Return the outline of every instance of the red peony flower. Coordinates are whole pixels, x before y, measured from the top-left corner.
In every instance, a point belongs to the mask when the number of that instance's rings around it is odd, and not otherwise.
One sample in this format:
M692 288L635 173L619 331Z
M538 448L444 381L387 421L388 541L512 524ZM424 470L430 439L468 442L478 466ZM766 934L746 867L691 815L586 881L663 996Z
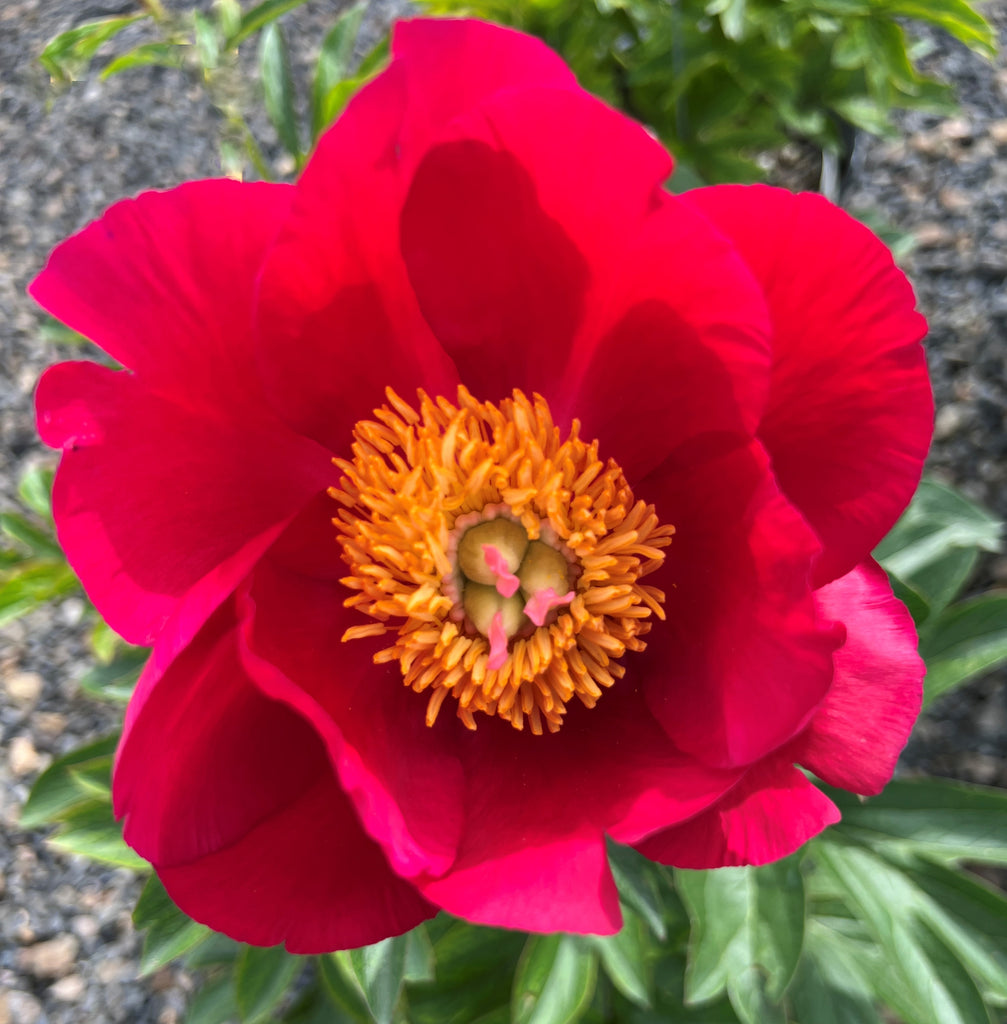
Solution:
M57 249L30 290L39 302L126 367L64 362L44 374L37 396L41 436L64 451L53 496L59 536L97 608L128 641L154 647L127 714L113 790L128 842L153 864L171 895L190 915L242 940L308 952L361 945L407 929L442 908L471 921L536 931L615 932L621 915L606 857L605 835L666 863L694 867L765 862L787 854L839 817L835 807L795 765L855 793L876 793L889 778L919 707L922 675L912 624L869 554L913 493L930 436L932 407L912 290L876 237L822 198L763 187L711 187L675 197L664 190L671 159L645 130L579 89L561 60L533 38L466 20L399 24L390 67L359 95L324 138L297 186L202 181L120 203Z

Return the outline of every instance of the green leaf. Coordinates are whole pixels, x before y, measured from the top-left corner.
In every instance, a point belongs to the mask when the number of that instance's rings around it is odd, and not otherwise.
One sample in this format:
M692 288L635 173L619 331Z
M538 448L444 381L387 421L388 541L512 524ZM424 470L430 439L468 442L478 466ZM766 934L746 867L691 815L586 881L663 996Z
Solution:
M46 45L39 58L43 66L55 80L72 81L84 71L101 45L113 37L127 26L145 18L146 13L129 16L99 19L87 22L56 36Z
M200 63L204 70L213 70L219 65L221 38L217 25L210 18L198 11L193 11L193 30L197 52Z
M265 0L242 14L240 23L236 31L228 35L225 44L225 48L231 48L236 46L271 22L306 2L306 0Z
M270 1020L303 965L303 961L287 952L282 946L263 948L246 945L239 954L234 975L237 1004L241 1020L246 1024L261 1024Z
M281 25L271 21L262 31L259 48L259 65L264 94L266 111L282 145L296 160L302 156L294 100L294 90L287 47Z
M470 1024L504 1010L504 1021L509 1021L512 977L526 938L520 933L471 925L442 916L427 924L427 929L433 938L436 963L436 984L426 983L410 984L408 991L410 1021L414 1024Z
M969 785L948 780L931 778L893 781L880 795L863 802L842 790L821 786L842 811L842 821L832 828L833 833L861 844L879 848L891 847L947 861L960 859L986 863L1007 865L1007 790Z
M421 924L412 929L406 936L406 950L404 972L404 979L406 983L424 982L434 982L436 961L433 945L425 926Z
M131 696L140 673L149 656L149 650L145 648L127 647L117 654L109 664L97 666L86 673L80 682L80 686L86 693L99 699L121 702L127 702Z
M589 936L585 941L597 951L603 969L618 991L634 1004L645 1009L650 1007L652 999L652 984L645 965L646 955L646 930L639 917L624 909L624 925L618 934L609 936Z
M50 532L41 529L31 523L23 516L17 513L0 513L0 530L9 537L25 546L38 558L61 561L65 559L63 552L54 536Z
M25 471L20 480L18 488L18 494L21 501L41 519L51 522L52 516L52 491L54 472L49 466L32 466Z
M311 121L312 137L315 141L327 125L332 121L326 116L327 98L338 85L350 77L350 70L355 43L363 17L367 8L366 0L361 0L342 12L324 38L316 65L311 98Z
M65 813L82 804L91 802L93 796L80 785L78 773L83 770L104 772L104 776L110 785L111 765L120 734L116 733L80 747L63 756L48 767L36 781L21 812L19 824L21 828L32 829L58 821Z
M184 1024L227 1024L237 1019L239 1014L233 977L229 974L200 985L188 1006L184 1018Z
M64 324L52 317L46 316L39 325L39 334L45 341L61 345L67 345L78 347L89 343L89 339L68 327Z
M662 942L668 937L665 921L666 911L657 879L655 864L631 848L609 841L608 846L609 862L622 902L640 915L656 938Z
M805 917L805 896L799 857L795 856L761 868L725 868L714 871L675 871L676 887L688 909L692 923L686 979L686 1001L690 1004L701 1003L717 997L750 967L759 968L768 977L767 998L778 1001L793 975L800 956ZM757 996L749 987L737 997L746 1006Z
M1007 661L1007 590L987 593L967 601L961 602L944 611L927 629L920 643L920 653L926 663L925 704L958 685L995 668Z
M29 560L4 571L5 578L0 581L0 625L20 617L51 600L71 594L80 587L77 578L62 558L58 560Z
M955 491L932 480L924 480L907 510L875 551L875 555L887 571L895 575L926 601L932 615L939 613L957 594L972 572L979 550L999 551L1002 525L996 518Z
M152 875L148 880L138 900L133 913L133 921L138 930L146 930L140 961L140 975L147 975L159 969L200 943L211 934L210 929L192 920L174 904L156 875Z
M871 984L849 959L836 933L814 921L813 916L807 924L803 954L787 994L795 1024L880 1024Z
M918 901L912 885L897 869L869 851L823 841L817 846L815 856L819 867L829 871L850 905L867 926L885 956L885 970L873 979L879 993L910 1024L989 1024L989 1017L980 994L965 968L935 933L919 911Z
M101 79L105 80L121 72L141 67L156 66L175 68L181 68L184 62L181 51L181 44L162 42L150 42L138 46L120 55L108 63L101 73Z
M325 990L332 1003L349 1018L361 1024L370 1024L373 1020L363 996L348 966L344 967L337 954L333 953L318 958L319 975Z
M213 0L217 15L217 23L221 36L226 42L226 47L234 46L230 41L237 35L241 28L242 10L239 0Z
M574 935L533 935L528 939L517 968L512 997L512 1019L515 1024L568 1024L578 1020L587 1007L594 993L597 976L597 955L587 944Z
M93 800L62 814L59 831L47 840L54 846L68 853L81 855L92 859L138 871L148 870L150 865L126 845L122 837L121 826L114 820L110 804L104 800Z
M757 966L750 966L732 978L728 986L728 993L731 1004L743 1024L787 1024L785 1011L782 1005L770 998L766 989L766 977Z
M965 0L886 0L886 15L890 17L903 17L921 20L942 28L975 51L991 58L996 54L996 36L993 27Z
M408 936L396 936L368 946L334 954L347 977L355 983L374 1021L378 1024L390 1024L401 994L405 979Z

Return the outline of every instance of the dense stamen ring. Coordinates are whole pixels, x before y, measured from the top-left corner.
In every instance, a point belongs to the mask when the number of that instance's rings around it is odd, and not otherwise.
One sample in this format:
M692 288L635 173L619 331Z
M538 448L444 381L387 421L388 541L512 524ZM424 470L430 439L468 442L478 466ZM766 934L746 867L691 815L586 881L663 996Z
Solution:
M583 443L576 420L564 441L540 395L530 400L518 391L498 405L477 402L465 388L459 388L457 404L419 392L418 410L388 390L388 404L355 426L352 459L334 460L343 475L329 493L342 507L334 521L350 573L343 582L353 591L345 603L375 620L345 631L344 640L392 633L392 644L374 654L376 663L399 661L405 684L418 692L428 691L427 722L433 724L448 694L457 701L457 713L467 727L476 728L475 713L500 716L520 730L527 719L534 733L559 730L567 705L575 696L589 708L625 672L618 660L627 650L642 650L652 615L663 619L663 592L638 581L660 566L675 528L660 524L652 506L636 501L617 463L600 461L597 442ZM530 543L539 540L563 553L570 565L568 593L526 574L520 595L506 597L495 584L522 571L504 551L487 593L479 598L492 614L473 632L464 610L467 579L458 569L458 547L468 528L501 516L522 527ZM534 612L543 623L516 628L513 601L541 594L552 607Z

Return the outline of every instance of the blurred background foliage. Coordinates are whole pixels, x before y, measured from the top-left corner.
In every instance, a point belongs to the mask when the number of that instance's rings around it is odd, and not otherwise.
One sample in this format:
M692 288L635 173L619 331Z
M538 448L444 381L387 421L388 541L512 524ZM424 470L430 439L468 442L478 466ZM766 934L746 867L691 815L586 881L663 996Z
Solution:
M133 916L146 935L140 970L149 974L179 956L202 976L186 1024L281 1021L285 1024L521 1024L705 1022L709 1024L994 1024L1007 1011L1007 899L997 884L1007 863L1007 792L937 779L899 780L868 802L831 789L844 821L780 864L706 872L672 871L613 844L610 853L627 923L617 937L529 936L466 925L443 915L408 934L359 950L309 958L239 945L188 919L151 876ZM563 54L585 86L652 127L679 159L673 187L762 178L780 148L795 140L822 152L823 189L830 192L856 130L887 134L897 109L954 110L954 96L918 69L927 47L913 33L919 25L943 30L984 55L992 53L994 33L973 4L954 0L422 0L430 14L473 14L534 32ZM156 0L143 0L134 13L85 22L51 40L40 58L60 94L95 63L104 78L153 64L182 69L202 84L219 111L221 168L232 177L287 177L302 167L320 134L387 58L387 40L363 43L366 3L345 7L324 35L307 81L295 81L281 19L305 0L217 1L208 8L171 11ZM916 621L927 670L925 703L1007 663L1007 592L972 590L982 558L1001 549L1002 522L937 480L924 480L912 504L875 553ZM148 867L124 844L110 807L111 776L116 734L70 752L41 774L22 813L24 828L53 827L50 842L66 851L144 872ZM21 509L0 514L0 623L81 591L53 532L50 467L35 467L20 482ZM88 606L95 666L80 683L88 694L106 701L126 702L148 653L120 641ZM245 86L239 53L245 46L257 49L258 99ZM48 338L77 348L86 340L50 320ZM255 137L251 104L263 106L275 137Z

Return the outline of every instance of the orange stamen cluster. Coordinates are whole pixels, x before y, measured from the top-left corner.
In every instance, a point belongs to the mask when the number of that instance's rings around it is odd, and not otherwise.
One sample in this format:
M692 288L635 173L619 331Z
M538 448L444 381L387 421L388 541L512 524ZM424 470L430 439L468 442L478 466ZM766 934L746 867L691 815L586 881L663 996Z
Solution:
M663 592L638 581L661 565L675 527L660 525L653 507L635 499L618 464L599 459L597 442L584 443L576 420L564 441L543 398L517 392L497 405L479 402L461 386L456 404L418 392L418 411L388 389L388 404L355 426L352 459L333 460L344 476L328 493L343 506L334 520L350 574L341 581L354 592L345 603L375 620L347 630L342 639L392 634L392 643L374 656L377 663L399 661L407 687L429 693L426 720L432 726L447 696L457 700L457 714L468 728L476 728L475 712L499 716L520 730L527 719L534 734L559 730L568 702L576 697L589 708L625 671L617 661L627 650L642 651L652 614L663 620ZM571 601L555 601L541 626L529 621L510 637L508 655L499 668L490 668L490 640L467 621L458 597L466 582L451 559L457 547L456 519L467 523L488 507L522 525L530 542L541 539L566 552L571 560ZM502 640L494 635L498 663Z

